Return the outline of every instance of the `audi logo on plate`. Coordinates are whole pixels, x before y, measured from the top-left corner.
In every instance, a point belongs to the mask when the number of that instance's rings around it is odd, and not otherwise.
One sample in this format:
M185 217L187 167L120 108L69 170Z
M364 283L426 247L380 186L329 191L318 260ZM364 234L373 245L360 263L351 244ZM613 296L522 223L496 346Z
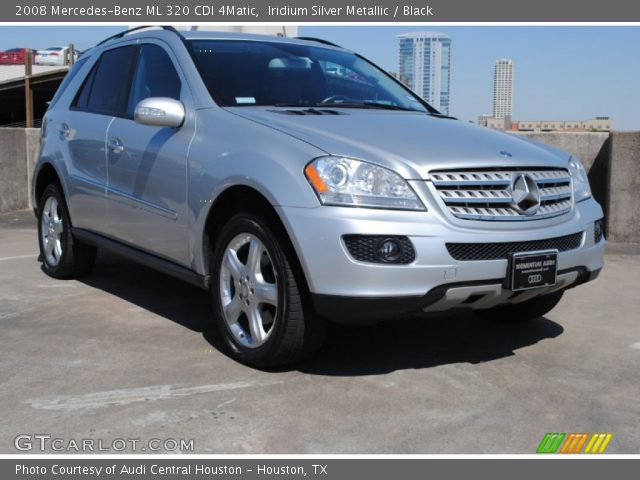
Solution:
M533 274L528 276L528 282L530 283L534 283L541 282L542 280L542 275L540 274Z

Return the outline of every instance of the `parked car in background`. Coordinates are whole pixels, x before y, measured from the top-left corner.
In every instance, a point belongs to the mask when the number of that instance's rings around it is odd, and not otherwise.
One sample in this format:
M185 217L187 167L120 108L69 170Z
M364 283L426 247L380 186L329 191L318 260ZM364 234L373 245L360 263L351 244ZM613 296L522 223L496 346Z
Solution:
M29 49L25 48L13 48L5 51L0 52L0 64L9 65L20 65L25 63L26 56Z
M66 47L52 47L42 50L37 50L35 58L35 62L37 65L62 66L67 64L66 60L69 47L65 46ZM78 57L77 53L74 53L75 59Z

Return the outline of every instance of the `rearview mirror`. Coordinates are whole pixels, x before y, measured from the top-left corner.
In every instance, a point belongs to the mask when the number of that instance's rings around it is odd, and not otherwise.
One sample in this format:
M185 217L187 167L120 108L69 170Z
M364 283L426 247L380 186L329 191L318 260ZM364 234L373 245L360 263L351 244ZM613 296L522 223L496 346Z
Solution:
M178 128L183 124L185 116L185 110L184 106L180 101L166 97L150 97L139 102L136 107L134 113L134 119L138 124L161 127Z

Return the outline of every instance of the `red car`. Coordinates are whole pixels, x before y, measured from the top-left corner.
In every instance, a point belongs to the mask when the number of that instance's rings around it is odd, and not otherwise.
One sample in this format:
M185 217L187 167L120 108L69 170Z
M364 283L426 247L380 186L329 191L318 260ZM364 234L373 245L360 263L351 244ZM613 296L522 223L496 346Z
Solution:
M16 65L25 63L27 49L25 48L14 48L1 52L0 53L0 64L7 64Z

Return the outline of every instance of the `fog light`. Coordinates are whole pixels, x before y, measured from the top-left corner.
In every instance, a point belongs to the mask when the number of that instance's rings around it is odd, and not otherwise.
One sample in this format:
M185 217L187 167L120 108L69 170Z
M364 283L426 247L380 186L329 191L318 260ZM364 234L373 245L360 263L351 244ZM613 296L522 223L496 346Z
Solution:
M383 262L389 263L397 261L401 256L403 252L402 246L397 240L393 239L384 239L378 243L376 251L377 257Z
M350 235L344 235L343 239L349 253L355 260L363 262L403 265L407 265L413 262L416 257L416 252L409 238L405 236L379 235L360 235L352 234Z
M604 224L603 219L599 219L601 220L597 220L594 224L594 241L597 245L602 239L604 235Z

